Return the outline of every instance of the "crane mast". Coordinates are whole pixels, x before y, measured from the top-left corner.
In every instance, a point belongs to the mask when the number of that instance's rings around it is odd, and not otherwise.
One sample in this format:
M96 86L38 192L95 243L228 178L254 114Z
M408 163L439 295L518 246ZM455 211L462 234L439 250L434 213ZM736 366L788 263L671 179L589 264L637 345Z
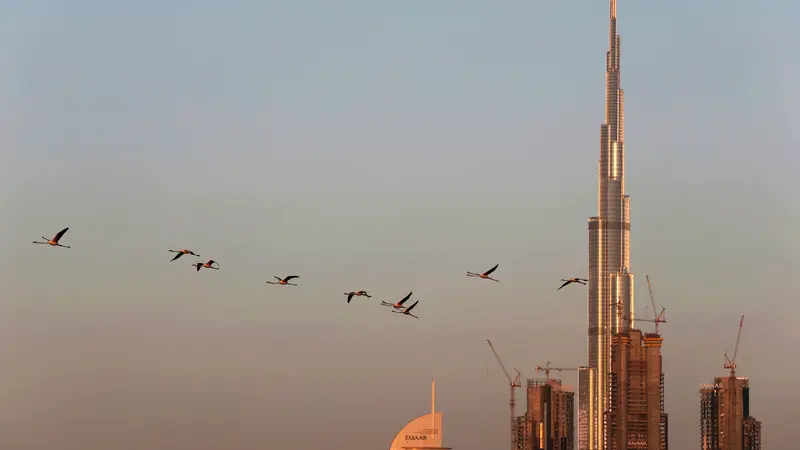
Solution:
M511 431L510 442L511 450L518 450L516 417L515 408L515 390L517 387L521 387L520 380L520 373L518 370L514 369L517 373L516 377L512 378L490 340L486 340L490 347L509 383L510 392L509 395L510 421L510 433Z

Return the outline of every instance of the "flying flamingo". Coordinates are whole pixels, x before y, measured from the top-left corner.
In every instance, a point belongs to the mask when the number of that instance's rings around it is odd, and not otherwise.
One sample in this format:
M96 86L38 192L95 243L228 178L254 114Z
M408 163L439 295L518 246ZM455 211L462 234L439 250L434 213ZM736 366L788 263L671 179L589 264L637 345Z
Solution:
M556 290L559 290L568 285L572 283L576 283L580 284L585 285L588 280L582 278L572 277L574 278L566 279L562 279L560 280L565 282Z
M173 252L177 253L176 256L169 262L172 262L176 260L185 254L189 254L200 257L199 256L201 255L195 253L192 251L187 249L175 250L170 249L169 252Z
M499 264L497 264L492 268L481 274L474 273L467 271L467 276L470 277L476 277L484 279L488 279L494 281L499 282L499 280L494 279L489 276L491 274L498 268Z
M289 283L290 280L295 278L299 278L300 277L295 275L291 275L281 279L280 277L274 276L278 281L277 282L267 281L265 282L268 284L284 285L297 286L297 284L295 284Z
M367 292L363 290L353 292L345 293L343 294L348 296L347 301L347 303L351 303L350 302L354 296L366 296L367 298L371 298L371 297Z
M396 303L392 304L384 301L381 301L382 306L390 306L394 308L394 310L401 310L404 308L403 305L411 296L413 292L411 290L408 295Z
M407 315L418 319L418 317L413 314L409 312L418 304L419 300L417 300L417 301L407 308L403 310L392 310L393 313L398 313Z
M218 266L217 268L212 266L217 262L213 260L209 260L208 262L204 263L198 262L191 265L197 268L195 269L199 272L201 268L206 268L210 269L219 270Z
M70 246L59 244L59 241L68 230L70 228L68 227L62 230L55 235L51 240L43 236L41 237L46 241L34 241L31 243L38 244L46 244L51 246L55 246L67 248L70 248Z

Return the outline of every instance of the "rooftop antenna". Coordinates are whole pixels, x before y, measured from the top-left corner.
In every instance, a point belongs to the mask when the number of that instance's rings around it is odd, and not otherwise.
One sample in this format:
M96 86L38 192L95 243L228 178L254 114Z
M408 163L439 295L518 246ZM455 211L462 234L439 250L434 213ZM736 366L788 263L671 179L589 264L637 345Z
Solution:
M432 423L431 426L432 438L435 437L436 432L435 409L435 378L432 378L431 404L431 419Z

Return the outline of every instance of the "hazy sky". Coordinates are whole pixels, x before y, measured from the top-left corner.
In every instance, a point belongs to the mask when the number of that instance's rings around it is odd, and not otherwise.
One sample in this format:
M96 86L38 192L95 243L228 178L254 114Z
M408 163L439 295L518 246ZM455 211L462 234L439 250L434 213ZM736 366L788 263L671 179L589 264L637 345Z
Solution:
M361 1L353 0L122 2L9 0L0 13L0 200L2 204L0 246L0 447L16 450L386 449L405 422L428 411L430 378L436 376L446 444L460 450L499 448L508 441L507 384L484 340L491 338L507 363L529 376L537 364L572 366L586 363L586 288L575 286L556 292L561 277L587 275L587 218L596 214L596 166L603 109L608 1ZM723 374L723 353L733 347L740 313L747 314L739 352L739 374L752 377L752 412L762 422L766 446L789 446L800 407L786 397L787 386L796 385L800 290L792 282L800 267L797 116L800 36L797 1L648 2L620 0L619 15L626 108L627 191L632 197L632 268L637 277L637 315L649 315L645 274L651 275L656 301L668 308L664 352L671 447L698 448L699 386ZM187 248L219 261L222 270L194 272L191 256L168 264L168 248ZM420 320L390 314L378 300L397 300L413 289ZM31 241L66 227L69 250L31 245ZM498 283L465 278L464 270L482 271L499 262ZM265 285L266 278L300 274L298 288ZM375 295L346 304L342 293L359 288ZM574 373L564 373L565 384L576 385Z

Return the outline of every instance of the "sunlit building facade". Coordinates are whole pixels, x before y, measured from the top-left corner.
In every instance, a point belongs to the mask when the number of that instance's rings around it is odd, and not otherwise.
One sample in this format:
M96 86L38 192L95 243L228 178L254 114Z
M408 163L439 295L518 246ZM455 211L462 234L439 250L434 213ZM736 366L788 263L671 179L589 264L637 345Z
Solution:
M527 383L527 416L531 419L532 435L528 441L529 447L523 450L575 450L575 393L569 388L562 385L561 380L553 379L529 379Z
M700 391L700 428L701 450L761 450L761 423L750 415L750 380L746 377L716 377L713 384L702 385Z
M639 329L626 329L623 325L623 329L612 337L609 409L605 414L604 421L606 441L605 446L606 450L668 450L668 419L664 405L664 378L661 351L663 340L659 335L652 333L643 334Z
M604 434L604 414L609 408L609 379L611 359L611 337L618 332L619 324L615 317L613 305L620 301L625 316L630 317L634 304L634 278L631 272L630 255L630 197L625 194L624 98L620 76L620 37L617 33L617 0L610 0L609 35L609 48L606 57L605 123L600 126L600 158L598 162L598 215L589 219L588 331L588 366L595 370L592 376L588 377L591 400L581 402L583 408L592 408L579 413L585 421L580 450L602 450L606 441Z

